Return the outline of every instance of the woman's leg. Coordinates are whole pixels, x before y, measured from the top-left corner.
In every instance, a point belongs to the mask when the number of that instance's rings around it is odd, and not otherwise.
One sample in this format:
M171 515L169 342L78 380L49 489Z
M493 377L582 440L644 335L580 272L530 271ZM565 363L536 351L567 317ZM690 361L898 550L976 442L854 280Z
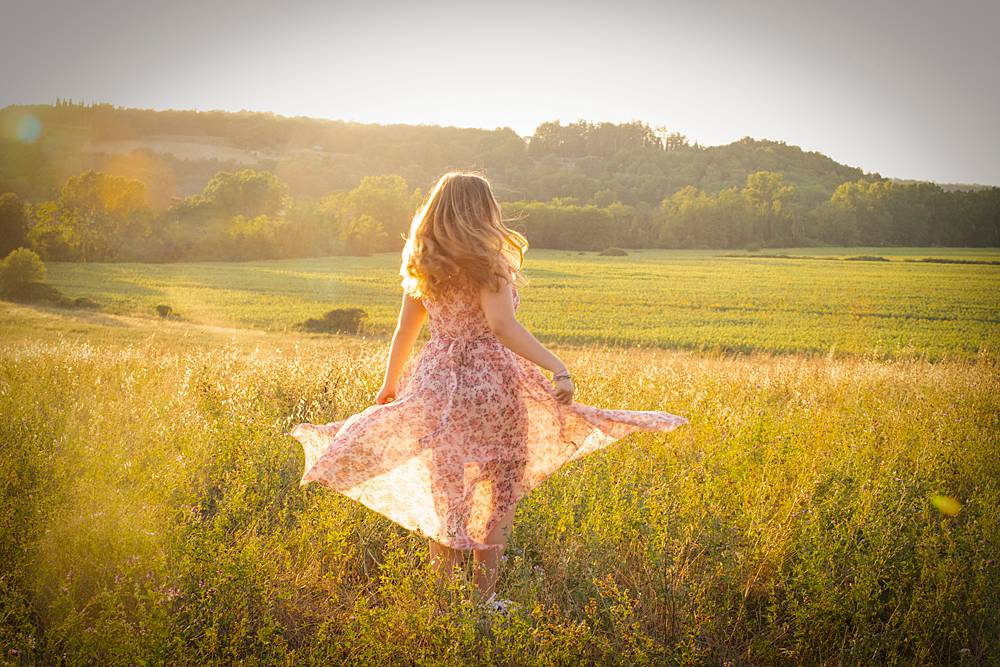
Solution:
M441 580L450 580L453 574L455 566L460 567L463 565L463 552L443 545L433 540L428 539L428 543L430 555L430 561Z
M511 507L507 514L500 520L487 537L485 543L501 545L500 548L485 550L477 549L473 551L473 568L475 585L484 600L494 593L499 574L499 567L500 559L510 534L516 507Z

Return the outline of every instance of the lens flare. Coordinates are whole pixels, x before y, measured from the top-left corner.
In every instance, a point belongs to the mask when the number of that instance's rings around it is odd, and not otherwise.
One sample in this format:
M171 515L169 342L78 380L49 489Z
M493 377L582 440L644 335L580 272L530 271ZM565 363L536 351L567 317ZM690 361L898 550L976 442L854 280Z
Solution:
M930 497L931 504L943 514L948 515L957 515L960 511L962 506L960 502L951 496L935 494Z
M31 114L27 114L18 119L16 129L16 134L17 140L23 143L33 143L40 137L42 130L42 123L38 118Z

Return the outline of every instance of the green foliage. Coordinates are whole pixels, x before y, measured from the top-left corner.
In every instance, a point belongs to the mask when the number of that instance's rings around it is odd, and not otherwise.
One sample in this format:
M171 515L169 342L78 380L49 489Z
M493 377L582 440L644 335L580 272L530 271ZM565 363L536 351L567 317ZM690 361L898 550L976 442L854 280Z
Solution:
M635 121L618 125L611 123L592 123L581 120L563 127L559 121L545 122L538 126L529 145L531 154L542 156L551 155L567 158L592 156L611 157L620 151L631 148L649 148L677 150L688 146L685 138L677 133L669 136L669 144L649 126L639 121Z
M100 308L100 304L96 301L88 297L76 297L68 300L68 304L73 308L86 309L90 309L95 310Z
M535 247L595 250L606 248L614 242L621 240L616 233L616 221L609 209L590 205L581 206L572 201L568 202L564 199L550 202L515 202L507 208L517 213L508 224L509 227L527 235L530 244Z
M25 248L19 248L10 252L0 263L0 297L14 301L29 303L38 303L66 308L89 309L97 309L101 306L94 300L86 296L68 297L53 285L46 283L47 269L41 259L35 252Z
M324 333L341 332L355 334L360 333L368 314L362 308L344 308L330 310L324 314L322 318L310 318L301 323L300 328L307 331Z
M16 248L25 246L27 242L28 216L26 203L15 193L8 192L0 195L0 256L4 256Z
M37 253L26 248L20 247L9 252L0 263L0 288L6 291L16 291L21 290L31 283L40 283L44 281L46 276L46 267Z
M205 187L201 194L190 197L184 204L184 209L221 217L244 216L250 217L279 215L288 205L287 185L270 172L244 169L234 173L228 172L221 172L215 175Z
M267 216L263 214L250 219L239 214L231 219L227 227L228 242L225 247L228 258L239 260L264 259L278 257L283 235L287 233L290 224L287 219Z
M968 193L931 183L890 181L781 142L746 137L726 146L704 147L689 144L683 135L641 123L541 123L528 143L509 128L485 130L427 126L385 126L278 117L272 114L209 112L158 112L101 105L60 104L0 108L0 121L30 113L46 126L55 152L34 162L23 155L28 147L0 142L0 186L34 201L29 244L47 259L235 259L315 256L397 250L420 197L407 183L429 188L443 171L464 166L485 170L505 204L540 203L539 220L525 225L539 229L534 247L591 250L613 244L626 247L741 248L747 245L917 245L1000 246L1000 188L974 188ZM97 172L121 171L121 156L86 157L76 153L79 136L55 141L68 128L95 141L126 141L136 146L126 161L129 174L150 184L159 210L150 235L139 224L134 236L114 247L115 222L85 213L79 220L74 203L49 199L56 173L52 164L82 164ZM288 222L276 240L267 232L249 240L226 230L235 217ZM168 155L171 136L204 138L205 157L179 160ZM593 245L606 231L606 217L613 219L610 241ZM579 213L574 234L561 230ZM603 214L574 210L590 203ZM220 156L235 152L242 167ZM6 176L5 158L19 169ZM357 227L363 215L375 221Z
M58 200L46 202L34 207L34 219L27 235L32 246L47 259L93 261L142 257L142 250L152 232L151 221L152 213L146 200L146 186L140 181L91 170L70 178L62 188Z
M366 176L357 187L352 190L328 196L318 202L318 208L333 220L336 234L343 252L354 255L365 255L374 252L396 249L401 246L401 238L407 234L412 217L420 202L421 194L419 190L411 191L405 180L396 175Z
M423 191L412 183L428 188L445 170L466 167L486 171L506 208L528 214L517 222L535 248L598 250L612 245L637 248L729 248L820 245L897 245L1000 246L1000 188L981 188L965 192L928 183L896 183L780 142L745 138L726 146L705 148L689 144L683 135L642 123L543 122L527 142L507 127L492 131L428 126L385 126L283 118L271 114L166 112L62 103L53 106L11 106L0 110L0 123L30 113L45 125L57 164L77 164L85 171L69 180L58 198L50 193L56 173L50 163L23 161L25 147L0 142L0 165L8 158L24 169L7 181L0 167L0 186L31 200L26 243L46 259L84 261L129 260L242 260L398 251ZM128 157L77 152L81 136L95 141L124 141L136 145ZM172 134L204 149L205 157L180 160L169 156ZM15 201L8 216L0 206L0 225L20 229ZM157 211L150 210L135 178L148 182Z
M341 224L339 237L343 244L343 248L348 254L365 256L384 245L388 237L381 224L370 215L362 215Z

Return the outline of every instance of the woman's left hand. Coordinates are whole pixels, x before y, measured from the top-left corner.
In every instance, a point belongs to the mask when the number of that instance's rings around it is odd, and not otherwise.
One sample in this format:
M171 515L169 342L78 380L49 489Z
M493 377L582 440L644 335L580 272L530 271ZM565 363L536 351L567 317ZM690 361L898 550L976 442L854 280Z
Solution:
M385 404L396 399L397 387L383 383L376 397L375 402L377 404Z

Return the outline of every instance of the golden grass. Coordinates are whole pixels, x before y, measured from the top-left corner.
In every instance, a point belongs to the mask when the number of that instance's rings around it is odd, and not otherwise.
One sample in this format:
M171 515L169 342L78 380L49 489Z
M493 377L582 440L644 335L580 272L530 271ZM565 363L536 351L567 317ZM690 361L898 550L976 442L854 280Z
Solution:
M556 348L578 377L578 401L605 407L666 410L689 417L691 425L671 434L638 434L561 469L520 504L499 587L527 611L509 621L482 622L471 612L467 585L441 589L435 583L422 541L358 504L314 484L301 490L302 450L283 430L296 421L337 419L369 405L381 379L388 344L379 338L309 337L4 305L0 311L0 478L4 494L0 519L0 642L5 660L44 664L331 664L665 664L986 663L1000 651L998 546L1000 370L992 359L940 362L832 356L745 355L605 347Z

